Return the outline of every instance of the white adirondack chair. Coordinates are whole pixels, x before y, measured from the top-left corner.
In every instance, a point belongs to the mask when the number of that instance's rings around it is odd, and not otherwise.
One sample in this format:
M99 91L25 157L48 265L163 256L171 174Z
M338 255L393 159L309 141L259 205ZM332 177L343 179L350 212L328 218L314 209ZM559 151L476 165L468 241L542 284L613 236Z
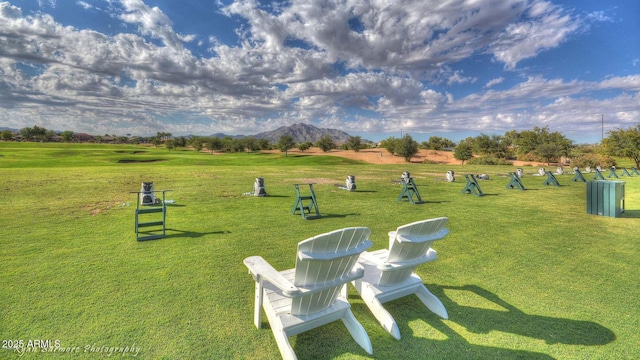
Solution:
M315 236L299 243L295 269L278 272L260 256L247 257L244 261L255 281L255 298L254 321L257 328L261 328L261 308L263 306L283 359L297 359L289 341L289 337L341 319L354 339L367 353L372 354L372 345L364 328L356 319L351 311L347 296L347 286L349 282L362 277L365 271L357 262L359 255L373 244L369 239L370 231L367 227L350 227Z
M418 265L435 260L438 252L431 248L431 244L447 235L450 231L445 227L449 218L441 217L412 223L398 227L396 231L389 232L389 248L371 252L363 252L358 261L365 269L365 276L352 282L364 301L385 330L395 338L400 340L400 334L397 324L389 312L381 304L412 294L416 294L426 307L444 319L448 319L448 314L442 302L425 287L421 278L413 272Z

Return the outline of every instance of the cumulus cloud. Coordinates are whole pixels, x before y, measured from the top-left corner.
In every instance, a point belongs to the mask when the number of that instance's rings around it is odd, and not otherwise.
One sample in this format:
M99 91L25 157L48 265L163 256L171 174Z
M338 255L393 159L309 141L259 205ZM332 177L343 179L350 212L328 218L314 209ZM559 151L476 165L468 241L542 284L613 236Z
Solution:
M161 8L147 5L141 0L109 1L108 8L122 30L111 35L61 24L45 11L24 15L20 8L7 2L0 2L0 107L6 110L0 116L1 124L18 127L35 122L44 127L92 132L112 132L114 127L126 133L149 134L165 128L175 134L224 132L243 133L305 121L315 121L318 125L356 131L391 132L401 128L424 133L445 127L449 130L530 128L533 121L553 121L561 126L571 111L596 111L594 107L608 105L624 122L638 114L624 102L635 99L640 88L639 76L611 77L600 82L551 79L533 73L511 87L500 91L491 88L505 81L502 76L489 80L480 92L457 98L437 87L444 83L451 87L479 82L475 73L457 67L477 54L492 58L509 70L517 69L519 63L558 46L585 29L583 21L564 8L542 0L486 0L437 2L418 0L386 2L362 0L293 1L263 6L256 0L236 0L220 8L219 13L238 20L237 43L224 42L213 34L182 34L175 31L173 21ZM620 96L590 103L588 95L605 90L621 91ZM188 45L209 42L210 57L193 54ZM93 10L91 3L78 0L79 9ZM179 122L164 120L180 118Z

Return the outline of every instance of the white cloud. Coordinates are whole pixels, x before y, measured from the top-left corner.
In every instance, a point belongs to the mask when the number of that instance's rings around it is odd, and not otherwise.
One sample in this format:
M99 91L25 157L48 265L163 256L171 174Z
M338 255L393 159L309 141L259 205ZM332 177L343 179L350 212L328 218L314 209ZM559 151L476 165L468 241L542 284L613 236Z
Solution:
M76 1L76 4L85 9L86 10L93 9L94 7L94 6L84 1Z
M489 46L490 50L498 61L503 62L507 69L513 69L522 60L533 57L542 51L556 47L563 43L573 34L579 31L583 26L579 20L573 18L561 8L544 1L534 1L529 9L528 17L521 21L508 24L505 28Z
M503 77L499 77L491 80L485 84L485 88L488 88L501 83L505 80L504 79Z
M639 103L640 75L614 76L597 83L531 75L508 89L498 91L492 87L506 80L501 76L488 81L481 92L457 98L432 86L476 83L479 79L473 72L455 67L477 54L489 54L509 69L545 50L557 47L582 29L583 23L563 8L547 1L505 0L452 1L439 3L417 0L389 2L356 0L334 1L290 1L268 9L251 0L235 1L221 10L224 15L244 18L247 27L237 29L240 36L238 44L224 43L213 35L178 34L173 28L172 19L158 7L150 7L140 0L109 2L113 17L134 30L111 35L65 26L46 13L23 16L19 7L0 1L0 108L0 123L18 128L35 123L49 128L93 132L114 132L147 134L166 129L174 134L227 132L247 133L303 121L313 121L320 126L374 132L393 132L400 128L415 132L485 130L528 128L543 122L571 132L576 120L605 110L623 124L640 118L634 106ZM190 52L185 44L204 40L210 42L212 57L200 57ZM604 100L595 96L604 89L621 93ZM180 118L179 125L158 119ZM77 0L78 5L88 9L91 4Z
M120 0L126 11L119 16L124 22L138 24L140 30L143 35L148 35L157 38L162 39L165 44L175 50L182 49L181 37L174 32L172 28L172 21L157 7L152 8L148 6L141 0Z

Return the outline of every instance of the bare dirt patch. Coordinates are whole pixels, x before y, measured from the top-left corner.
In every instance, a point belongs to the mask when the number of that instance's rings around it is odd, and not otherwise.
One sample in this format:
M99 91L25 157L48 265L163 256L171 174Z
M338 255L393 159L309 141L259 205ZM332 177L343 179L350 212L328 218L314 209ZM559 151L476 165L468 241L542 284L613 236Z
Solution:
M390 154L387 150L382 148L370 149L364 149L357 152L350 150L332 150L324 153L320 148L313 147L303 152L297 149L292 149L287 152L291 154L336 156L365 162L373 164L406 164L405 158ZM426 160L433 163L445 164L460 165L462 161L454 159L453 152L420 149L416 155L411 158L411 163L422 163ZM544 164L535 162L513 161L513 166L544 166ZM278 153L278 149L265 152Z

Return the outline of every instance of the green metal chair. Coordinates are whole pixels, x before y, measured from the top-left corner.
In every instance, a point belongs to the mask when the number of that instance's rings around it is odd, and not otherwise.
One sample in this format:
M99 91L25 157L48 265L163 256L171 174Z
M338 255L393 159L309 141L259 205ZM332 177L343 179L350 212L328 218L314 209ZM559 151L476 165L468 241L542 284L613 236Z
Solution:
M517 174L513 172L508 172L511 177L511 181L507 184L506 188L508 189L512 189L525 190L525 188L521 180L517 175Z
M549 185L560 186L560 185L557 180L553 173L550 171L546 171L547 178L543 183L543 185Z
M475 177L475 175L471 174L466 174L464 175L467 181L465 188L462 190L462 194L467 194L472 193L477 196L481 196L484 195Z
M291 212L293 215L299 210L303 219L312 219L321 217L318 206L315 194L313 187L314 183L309 183L310 195L306 196L302 196L300 190L300 185L304 184L294 184L296 192L296 200ZM307 216L307 214L311 214L312 209L315 213L315 216ZM308 201L307 205L304 204L304 201Z

